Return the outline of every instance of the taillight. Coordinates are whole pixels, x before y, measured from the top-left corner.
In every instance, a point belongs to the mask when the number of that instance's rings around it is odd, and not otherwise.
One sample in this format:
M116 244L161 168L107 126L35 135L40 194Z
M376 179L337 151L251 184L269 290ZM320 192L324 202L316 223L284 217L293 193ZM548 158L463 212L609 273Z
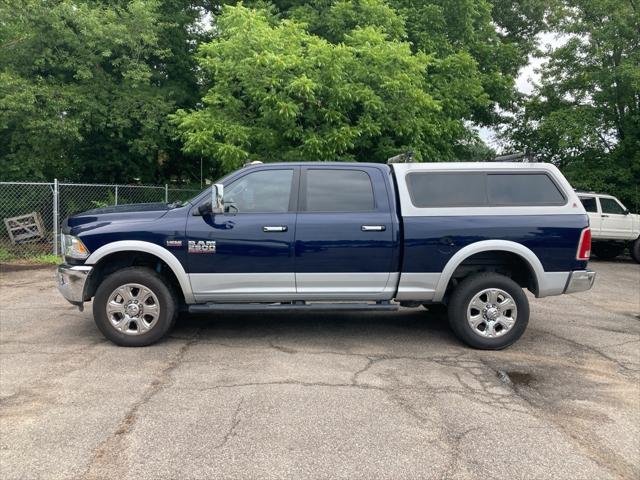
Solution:
M591 248L591 231L589 227L583 229L581 233L580 240L578 246L576 259L580 260L589 260L590 256Z

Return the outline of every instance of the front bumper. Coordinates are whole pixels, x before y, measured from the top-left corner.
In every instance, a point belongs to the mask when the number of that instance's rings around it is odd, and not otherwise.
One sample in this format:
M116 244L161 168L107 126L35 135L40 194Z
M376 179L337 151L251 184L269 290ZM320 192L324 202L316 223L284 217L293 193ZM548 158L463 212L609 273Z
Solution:
M578 271L572 271L569 276L564 292L566 294L580 292L585 291L591 289L593 285L595 280L596 272L591 271L587 270L580 270Z
M77 265L79 266L62 264L58 266L56 276L58 289L67 301L77 306L82 310L84 299L85 284L92 270L92 266Z

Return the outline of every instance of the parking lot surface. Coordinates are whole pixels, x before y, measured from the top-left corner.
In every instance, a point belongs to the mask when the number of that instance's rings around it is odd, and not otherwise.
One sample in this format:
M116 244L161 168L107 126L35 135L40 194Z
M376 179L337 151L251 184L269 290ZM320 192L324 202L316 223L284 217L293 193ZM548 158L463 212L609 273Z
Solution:
M532 301L530 327L517 344L501 352L471 350L456 341L443 318L421 309L404 309L397 313L237 314L182 317L168 339L149 348L123 349L107 342L93 325L90 306L82 313L64 301L55 289L52 269L4 272L0 281L0 477L4 479L70 478L87 479L338 478L361 479L473 478L640 479L640 266L629 262L591 262L598 275L595 288L589 292Z

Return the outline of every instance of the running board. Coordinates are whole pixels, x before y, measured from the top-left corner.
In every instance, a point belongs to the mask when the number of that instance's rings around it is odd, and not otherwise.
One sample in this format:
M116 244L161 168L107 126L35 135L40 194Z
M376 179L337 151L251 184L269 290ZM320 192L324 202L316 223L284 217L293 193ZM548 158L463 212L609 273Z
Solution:
M188 306L188 313L230 312L253 312L276 311L383 311L397 311L400 305L388 302L380 303L313 303L295 302L286 304L276 303L216 303L194 304Z

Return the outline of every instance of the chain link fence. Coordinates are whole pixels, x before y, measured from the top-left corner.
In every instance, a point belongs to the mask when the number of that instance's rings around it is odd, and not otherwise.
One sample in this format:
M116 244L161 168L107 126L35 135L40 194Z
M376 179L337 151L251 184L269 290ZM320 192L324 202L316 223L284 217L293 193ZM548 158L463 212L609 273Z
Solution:
M16 182L0 182L0 257L0 261L5 261L60 254L59 239L60 226L67 216L94 208L132 203L138 203L186 201L198 193L200 189L176 188L168 186L91 184L60 183L55 181L50 183Z

